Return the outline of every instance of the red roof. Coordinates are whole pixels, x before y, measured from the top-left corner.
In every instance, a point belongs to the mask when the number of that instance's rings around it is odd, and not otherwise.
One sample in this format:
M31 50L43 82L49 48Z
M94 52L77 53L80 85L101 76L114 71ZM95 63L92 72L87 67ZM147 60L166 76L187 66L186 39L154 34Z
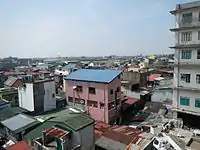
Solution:
M111 127L112 126L103 122L97 121L95 123L95 134L100 135L102 135L107 129Z
M15 73L10 71L5 71L4 74L5 75L7 76L12 75Z
M148 81L154 81L155 79L160 77L160 75L152 75L148 77Z
M22 141L20 142L19 142L6 148L6 150L32 150L32 149L26 142Z
M139 100L139 99L134 98L132 97L128 97L128 98L124 103L132 105L133 104Z

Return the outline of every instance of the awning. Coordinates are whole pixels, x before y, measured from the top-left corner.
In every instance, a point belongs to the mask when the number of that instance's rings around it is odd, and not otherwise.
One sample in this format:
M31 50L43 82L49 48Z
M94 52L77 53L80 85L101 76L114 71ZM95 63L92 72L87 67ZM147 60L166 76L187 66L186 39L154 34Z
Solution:
M154 80L159 81L163 80L165 78L161 77L157 77L159 78L155 78Z

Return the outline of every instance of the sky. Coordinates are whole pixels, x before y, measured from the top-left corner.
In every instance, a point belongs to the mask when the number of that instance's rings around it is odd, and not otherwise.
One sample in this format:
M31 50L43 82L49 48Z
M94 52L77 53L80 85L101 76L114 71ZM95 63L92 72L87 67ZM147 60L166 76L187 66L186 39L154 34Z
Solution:
M19 57L30 57L81 56L95 56L118 55L128 56L142 54L152 54L173 53L173 50L168 48L174 44L174 36L168 29L175 27L175 21L174 16L169 13L169 11L175 9L176 4L192 1L190 0L0 0L0 57L6 57L10 56Z

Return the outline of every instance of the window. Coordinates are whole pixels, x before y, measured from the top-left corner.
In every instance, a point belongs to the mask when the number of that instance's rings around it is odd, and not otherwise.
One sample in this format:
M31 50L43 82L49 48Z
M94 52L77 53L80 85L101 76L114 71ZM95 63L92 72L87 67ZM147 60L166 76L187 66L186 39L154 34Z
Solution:
M76 98L75 99L75 103L85 105L85 100L84 99Z
M114 101L108 104L108 110L110 110L114 108L115 106L115 102Z
M78 91L76 92L83 92L83 90L82 86L77 86L76 90Z
M197 74L196 77L196 83L199 84L200 84L200 74Z
M89 93L92 94L96 94L96 92L94 87L89 87Z
M120 87L117 87L117 92L120 92Z
M182 105L189 106L190 100L188 97L180 97L180 105Z
M68 97L68 102L73 102L73 97Z
M191 41L192 39L192 32L190 31L188 32L182 32L181 35L181 40L182 42Z
M192 13L184 13L182 16L182 22L183 24L188 23L192 23Z
M113 90L111 88L110 92L110 95L113 95Z
M191 59L192 55L192 51L190 50L182 50L181 55L181 59Z
M55 94L53 92L52 97L55 98Z
M190 76L192 75L188 74L185 74L181 73L181 81L185 81L186 83L190 83Z
M104 109L105 108L105 104L104 103L100 103L100 109Z
M95 101L87 100L87 106L94 107L98 108L96 107L98 107L98 103Z
M200 50L197 50L197 59L200 59Z
M200 108L200 99L195 99L195 107L196 107Z
M200 31L198 31L198 40L200 40Z

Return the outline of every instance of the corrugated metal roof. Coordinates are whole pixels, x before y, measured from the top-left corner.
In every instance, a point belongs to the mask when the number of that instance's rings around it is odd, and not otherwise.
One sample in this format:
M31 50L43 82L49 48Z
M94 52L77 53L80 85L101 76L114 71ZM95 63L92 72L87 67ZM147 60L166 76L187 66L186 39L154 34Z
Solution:
M32 149L26 142L22 141L19 142L13 145L6 148L6 150L32 150Z
M115 79L116 77L122 73L122 71L116 70L101 70L85 69L80 69L76 71L71 73L70 75L65 78L65 79L70 80L84 81L89 82L96 82L105 83L109 83Z
M16 115L1 122L2 124L11 130L16 132L20 132L24 129L27 129L25 128L31 126L29 125L34 125L38 123L36 120L27 116L22 114L17 114L19 115Z
M42 136L42 131L50 128L56 125L56 123L54 122L47 122L49 121L45 122L31 131L25 135L25 138L30 139L30 140L38 138Z
M4 84L10 87L12 87L14 83L19 79L15 77L9 77L5 82Z

